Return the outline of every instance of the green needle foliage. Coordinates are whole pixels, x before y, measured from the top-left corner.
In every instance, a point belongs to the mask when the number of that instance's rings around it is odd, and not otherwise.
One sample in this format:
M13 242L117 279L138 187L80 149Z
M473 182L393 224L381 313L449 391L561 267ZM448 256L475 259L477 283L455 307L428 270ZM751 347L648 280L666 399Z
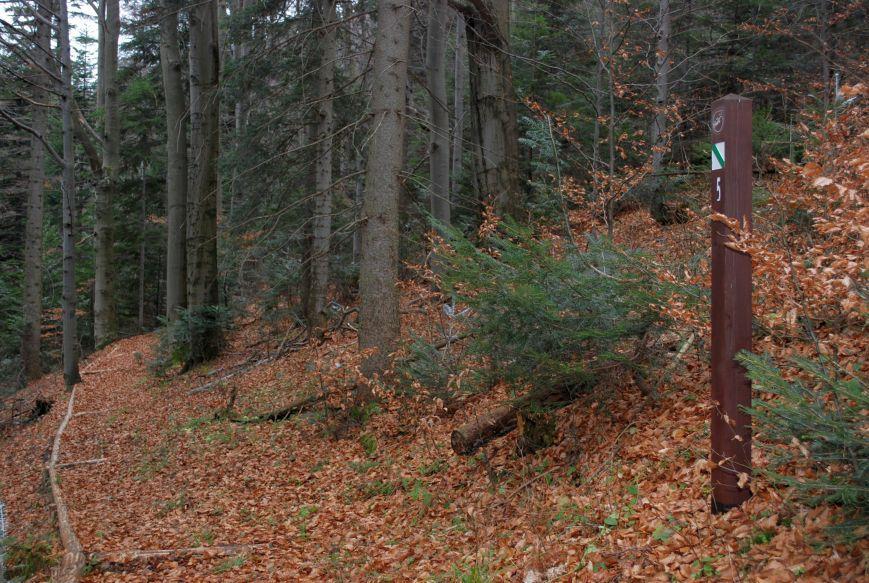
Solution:
M215 358L222 349L226 331L230 329L232 324L232 312L223 306L206 306L195 310L179 310L179 318L174 322L164 322L165 326L159 331L159 339L154 358L149 364L150 370L156 374L164 374L175 365L181 365L184 371L195 365ZM202 342L200 338L210 338L211 342Z
M769 358L743 352L737 358L746 368L755 388L773 395L772 399L755 399L749 411L756 421L758 432L772 444L775 455L775 469L767 472L771 478L795 488L809 504L828 503L841 505L850 519L836 530L851 535L866 535L867 511L869 504L869 440L866 433L866 412L869 408L869 388L863 378L832 371L825 363L794 357L793 364L808 382L798 379L791 381L785 380ZM814 469L814 477L800 477L779 473L777 469L795 458L806 458Z
M634 361L636 346L625 341L638 339L664 325L660 309L666 298L666 289L648 269L645 258L639 253L619 249L604 238L589 237L585 252L571 247L559 253L552 242L540 239L528 228L510 222L477 246L454 230L450 235L452 252L445 254L444 290L456 299L457 310L468 307L465 318L471 339L468 353L474 361L489 364L478 375L478 388L503 380L514 388L579 390L590 385L600 373L616 364L639 368L642 364Z

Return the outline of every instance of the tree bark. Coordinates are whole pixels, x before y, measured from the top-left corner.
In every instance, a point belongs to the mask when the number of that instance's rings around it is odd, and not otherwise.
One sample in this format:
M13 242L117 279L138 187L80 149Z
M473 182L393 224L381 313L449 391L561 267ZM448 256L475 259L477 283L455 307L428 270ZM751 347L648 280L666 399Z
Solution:
M31 137L30 156L30 168L26 206L23 293L22 301L23 321L21 353L25 376L30 381L42 375L41 345L43 222L43 200L45 176L45 147L41 138L35 135ZM47 70L53 70L50 61L51 48L50 11L44 3L49 0L38 0L36 10L41 19L36 18L36 47L30 56ZM32 107L31 126L36 134L44 137L47 127L47 113L44 107L37 105ZM48 74L37 75L37 84L34 88L33 98L36 103L46 103L49 94L39 84L48 87L52 84Z
M466 27L464 16L457 12L456 19L455 53L454 58L454 117L452 141L451 185L450 190L452 199L457 200L463 171L464 104L467 79L466 73L467 57Z
M655 77L656 96L655 103L655 114L649 130L649 142L652 149L652 177L650 187L650 210L655 217L663 217L664 213L663 197L659 193L661 181L659 175L663 168L664 155L667 147L666 131L667 121L667 107L669 99L670 49L671 23L671 13L669 0L659 0L659 9L657 25L657 35Z
M235 146L236 152L240 151L247 123L248 107L248 100L247 87L241 87L234 106ZM240 164L234 163L232 173L230 200L230 218L234 215L236 206L245 194L245 175L239 172ZM243 62L249 52L248 39L251 30L246 27L240 39L232 48L232 57L237 62ZM232 15L236 18L243 18L247 4L247 0L235 0L231 3Z
M167 249L166 272L166 316L171 321L178 319L178 310L187 307L186 226L188 181L187 127L186 106L182 77L182 65L178 35L178 11L181 5L175 0L163 0L163 13L160 24L161 37L160 54L164 90L167 131L167 165L166 178L167 200Z
M147 226L146 203L147 187L144 161L141 164L141 184L140 213L139 217L140 227L139 255L138 268L138 327L140 332L144 331L145 280L146 252L146 238Z
M518 134L509 40L510 30L510 2L506 0L475 0L467 20L469 64L476 172L479 194L483 201L494 200L495 208L500 214L518 216L522 209L519 182L518 151Z
M315 136L314 197L310 262L310 287L306 314L312 337L320 337L325 331L328 316L325 311L328 296L332 201L333 103L335 64L337 50L335 22L335 0L317 0L314 4L314 26L317 30L318 46L317 57L314 61L316 67L315 96L316 101L314 127Z
M429 192L430 202L430 211L433 219L444 226L449 226L451 212L449 167L450 163L449 140L449 114L447 99L445 56L447 9L446 0L429 0L428 23L426 50L426 65L430 112L429 143L430 147L429 158L430 180Z
M69 35L69 24L67 6L67 0L58 0L59 32L59 45L61 66L62 92L61 100L63 157L64 161L62 179L62 238L63 272L62 314L63 334L62 346L64 379L66 387L70 389L81 380L78 364L78 346L76 313L77 295L75 276L75 245L76 199L74 169L75 160L72 113L74 94L72 79L72 65Z
M538 407L542 405L553 408L563 407L570 403L575 397L575 393L566 387L534 392L513 402L503 404L475 417L451 433L451 447L458 455L468 455L474 452L481 446L495 438L504 435L517 428L517 416L532 405Z
M373 56L372 119L373 135L370 142L366 172L366 184L363 205L360 276L359 286L361 298L359 345L362 351L373 351L365 357L362 367L363 373L370 377L385 370L400 333L399 296L397 287L399 254L399 200L401 188L400 175L403 159L402 145L404 141L407 69L409 47L410 9L406 0L378 0L378 25Z
M220 56L217 26L218 6L217 0L209 0L189 7L190 44L189 49L191 142L192 162L190 166L187 217L187 266L188 272L187 301L189 309L196 312L195 318L209 318L204 309L219 305L217 253L217 220L219 132L219 84ZM219 332L215 326L197 326L191 326L191 360L188 365L215 357L219 349Z
M118 99L118 45L120 29L120 19L119 0L105 0L105 18L102 24L103 29L101 54L103 62L99 72L101 79L99 84L103 92L102 102L104 111L103 136L102 177L97 187L95 210L95 246L94 309L94 330L95 342L98 347L104 345L114 339L117 333L116 307L113 287L114 275L113 246L113 202L117 192L120 160L120 125Z
M656 55L656 75L655 84L656 88L655 115L650 130L650 140L653 150L653 172L657 174L661 171L664 155L665 140L663 139L667 121L666 109L669 97L669 75L670 69L669 50L671 27L671 16L669 0L659 0L659 12L658 17Z

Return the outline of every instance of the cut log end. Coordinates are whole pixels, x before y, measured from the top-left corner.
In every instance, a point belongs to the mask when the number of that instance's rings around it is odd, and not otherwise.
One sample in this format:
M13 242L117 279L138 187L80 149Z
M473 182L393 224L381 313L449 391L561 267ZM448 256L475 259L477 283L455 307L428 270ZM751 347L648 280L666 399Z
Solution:
M451 435L451 444L454 451L460 455L469 455L473 453L482 445L495 438L508 433L516 428L516 408L512 405L502 405L475 418L469 422L453 431Z

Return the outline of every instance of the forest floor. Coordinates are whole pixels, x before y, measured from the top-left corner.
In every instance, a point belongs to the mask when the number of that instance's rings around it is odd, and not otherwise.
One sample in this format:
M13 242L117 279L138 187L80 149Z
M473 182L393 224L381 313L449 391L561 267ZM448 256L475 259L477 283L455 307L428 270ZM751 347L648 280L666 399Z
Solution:
M661 381L661 400L651 403L628 381L602 387L559 412L556 444L523 458L515 455L515 435L499 438L472 457L457 457L450 448L450 430L497 403L503 394L473 397L450 415L428 400L389 396L350 426L338 422L335 413L315 406L308 412L275 422L238 423L216 416L235 389L235 410L243 414L274 410L359 362L355 334L342 330L320 346L309 345L230 378L209 391L188 393L266 351L261 324L253 314L236 329L224 357L181 376L155 377L146 366L157 337L146 335L120 340L82 362L83 382L77 386L73 417L63 436L60 463L102 460L60 468L60 483L74 529L86 553L115 553L111 561L89 561L84 581L305 581L404 580L449 581L644 580L857 581L866 575L866 541L849 548L817 544L835 514L830 507L808 508L788 502L789 492L755 480L754 497L741 508L722 515L710 514L708 453L709 377L706 357L696 342ZM23 396L54 401L49 413L2 436L0 497L7 505L11 534L20 540L57 531L44 466L69 397L57 373L30 385ZM402 298L405 330L437 316L440 306L421 301L422 291L408 285ZM172 551L157 559L117 555L120 551L211 547L213 552ZM627 218L624 229L659 229L646 216Z

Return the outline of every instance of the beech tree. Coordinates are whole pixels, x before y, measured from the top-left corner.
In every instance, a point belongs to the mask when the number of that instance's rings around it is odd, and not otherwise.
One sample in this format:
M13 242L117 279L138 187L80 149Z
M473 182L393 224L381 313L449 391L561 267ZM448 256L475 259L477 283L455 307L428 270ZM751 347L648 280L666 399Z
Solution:
M190 35L189 50L191 152L187 214L187 305L199 322L190 322L190 356L187 365L212 358L219 350L220 330L214 323L212 310L219 306L219 294L217 266L217 220L219 191L218 172L220 95L219 89L220 55L218 29L218 0L209 0L194 5L188 10Z
M188 182L187 133L186 101L184 91L182 73L182 62L178 34L178 15L181 4L173 0L163 0L160 24L160 57L166 113L167 161L166 181L167 203L166 315L171 322L177 319L179 309L187 306L186 225Z

